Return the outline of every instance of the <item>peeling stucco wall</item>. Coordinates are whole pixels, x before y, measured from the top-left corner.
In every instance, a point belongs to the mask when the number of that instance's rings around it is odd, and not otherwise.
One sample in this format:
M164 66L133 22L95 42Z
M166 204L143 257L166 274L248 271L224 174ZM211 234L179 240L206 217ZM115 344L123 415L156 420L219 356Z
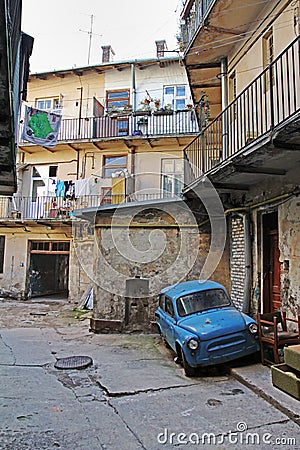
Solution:
M104 321L118 322L118 331L152 331L152 324L155 320L154 312L157 307L157 296L161 289L171 284L189 279L198 279L210 248L210 234L204 232L199 234L198 227L178 229L172 217L161 211L149 210L140 216L136 215L130 225L130 229L121 227L118 231L119 235L113 236L110 224L111 218L100 216L96 230L97 250L95 254L95 277L96 281L94 303L94 317L101 325L96 331L108 331L101 329ZM223 284L229 289L229 251L227 245L224 253L211 278ZM129 283L131 283L130 289L136 289L137 295L129 296ZM109 331L115 331L113 324ZM187 224L181 216L182 223ZM128 250L131 244L133 249Z
M300 251L300 199L296 197L284 203L278 208L279 234L280 264L281 262L281 294L282 308L287 311L287 315L295 317L298 309L300 306Z

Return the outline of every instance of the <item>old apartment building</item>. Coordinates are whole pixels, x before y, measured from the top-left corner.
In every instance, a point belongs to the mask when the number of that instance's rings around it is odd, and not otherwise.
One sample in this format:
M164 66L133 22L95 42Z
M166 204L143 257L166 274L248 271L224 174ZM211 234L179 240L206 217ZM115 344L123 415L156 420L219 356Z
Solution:
M300 134L299 23L299 1L272 0L259 2L247 0L186 0L182 14L182 47L184 51L184 63L187 71L194 102L201 105L208 99L211 115L208 122L202 123L201 133L184 151L187 164L184 193L188 202L193 202L194 193L204 180L209 180L221 198L227 220L230 249L230 290L236 305L247 312L267 312L282 308L294 317L299 306L300 290L299 280L300 234L299 222L300 216L299 188Z
M15 168L18 138L18 123L21 100L26 100L26 89L29 72L29 58L32 52L33 38L21 32L21 24L22 4L22 0L1 0L0 5L0 55L1 59L0 70L0 195L12 195L16 190L16 172ZM0 238L0 249L2 244Z
M103 209L125 203L152 201L175 198L180 195L183 187L183 149L199 132L185 70L179 57L164 53L165 41L157 41L157 55L151 59L113 62L113 50L109 45L102 48L102 62L97 65L43 73L31 74L28 86L28 101L24 103L33 115L38 109L58 115L55 120L62 119L56 145L52 146L26 140L32 134L23 114L21 118L21 131L17 165L18 189L15 195L1 197L0 214L0 232L3 249L0 268L1 294L27 298L55 294L77 300L92 286L93 278L94 225L78 218L80 210L92 208Z
M252 314L284 308L290 315L295 315L299 304L299 184L300 137L299 24L299 1L273 0L259 2L247 0L186 0L181 17L181 47L183 58L166 56L164 41L157 41L157 55L153 59L114 62L111 46L103 47L102 64L36 74L30 76L27 106L56 113L62 117L57 144L51 148L20 139L18 159L18 192L13 196L1 198L1 232L3 249L0 270L2 293L27 298L55 293L77 300L94 287L94 313L90 328L95 331L151 329L158 289L176 279L198 278L205 273L228 288L237 307ZM27 132L27 122L22 119L21 127Z

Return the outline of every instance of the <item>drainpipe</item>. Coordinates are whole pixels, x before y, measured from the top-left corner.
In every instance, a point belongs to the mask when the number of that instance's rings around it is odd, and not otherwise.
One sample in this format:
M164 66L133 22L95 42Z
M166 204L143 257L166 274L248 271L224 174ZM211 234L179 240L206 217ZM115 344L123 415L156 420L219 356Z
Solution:
M243 220L245 240L245 285L242 311L247 314L249 314L250 310L251 291L252 279L252 269L251 262L252 264L251 251L251 244L250 223L250 219L249 214L243 214Z
M221 83L222 105L222 111L224 111L228 105L228 78L227 57L223 57L221 60ZM228 118L227 116L228 112L223 113L222 122L222 143L223 155L222 154L223 161L228 155Z
M81 132L81 122L82 110L83 94L83 89L82 85L79 89L78 87L77 90L80 90L80 94L79 107L79 115L78 132L78 136L80 136Z
M136 88L135 71L135 64L131 64L131 68L132 82L132 105L133 111L136 111Z

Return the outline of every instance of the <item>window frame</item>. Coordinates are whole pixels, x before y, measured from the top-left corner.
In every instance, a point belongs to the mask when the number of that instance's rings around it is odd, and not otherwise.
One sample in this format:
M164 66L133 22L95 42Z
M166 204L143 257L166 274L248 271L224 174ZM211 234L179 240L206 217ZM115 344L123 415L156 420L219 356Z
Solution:
M176 85L164 85L163 90L164 101L164 105L171 103L172 107L173 110L177 110L179 111L184 110L187 102L187 85L185 84L180 84ZM184 88L184 95L178 95L178 89L180 88ZM177 102L184 102L184 103L183 107L178 109L177 106ZM167 90L173 90L173 93L167 93ZM170 99L170 101L167 100Z
M161 161L161 189L162 193L169 192L173 196L177 196L181 193L180 192L176 192L176 181L181 181L182 183L182 188L184 185L184 159L182 158L162 158ZM164 169L164 162L167 162L165 161L170 161L172 162L173 170L172 172L166 172ZM166 178L170 179L172 184L172 190L170 191L166 190L164 185L164 181ZM177 161L181 161L182 163L182 171L180 172L176 172L175 167L175 162Z
M264 91L267 92L270 88L270 84L275 85L275 74L274 67L270 66L275 59L274 44L274 35L272 27L264 34L263 39L263 69L266 70L265 74ZM271 74L271 83L270 80L270 72Z
M53 112L58 114L61 113L62 106L61 103L60 98L57 96L53 96L55 97L37 97L35 100L35 107L38 109L43 110L49 112ZM50 102L50 105L52 105L48 108L42 107L37 104L40 102Z
M113 154L115 155L103 155L102 168L102 174L103 178L112 178L112 174L108 176L106 176L106 170L109 169L115 169L116 172L121 169L125 170L126 169L127 171L127 165L128 161L127 154L123 154L117 155ZM107 157L108 158L114 158L119 159L117 158L122 158L124 157L125 159L125 164L108 164L108 166L105 162Z
M106 105L108 111L111 108L121 108L130 104L130 89L125 88L125 89L110 90L106 91ZM122 96L110 99L109 96L111 94L117 94L120 93L127 93L127 95L126 96ZM117 105L115 104L119 101L120 102L121 100L122 104L123 105Z
M175 312L174 305L172 299L168 296L166 294L165 299L165 313L172 318L176 317L175 316ZM171 310L170 312L169 306L171 306Z

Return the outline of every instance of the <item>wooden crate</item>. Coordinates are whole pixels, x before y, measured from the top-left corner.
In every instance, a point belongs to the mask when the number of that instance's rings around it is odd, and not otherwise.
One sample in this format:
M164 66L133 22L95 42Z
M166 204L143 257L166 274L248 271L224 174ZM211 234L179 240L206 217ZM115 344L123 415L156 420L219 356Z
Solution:
M300 345L292 345L294 346L289 346L284 348L284 360L287 365L294 369L298 371L300 371Z
M293 369L289 366L285 364L275 365L271 366L272 380L273 385L299 400L300 400L300 377L299 379L300 372Z

